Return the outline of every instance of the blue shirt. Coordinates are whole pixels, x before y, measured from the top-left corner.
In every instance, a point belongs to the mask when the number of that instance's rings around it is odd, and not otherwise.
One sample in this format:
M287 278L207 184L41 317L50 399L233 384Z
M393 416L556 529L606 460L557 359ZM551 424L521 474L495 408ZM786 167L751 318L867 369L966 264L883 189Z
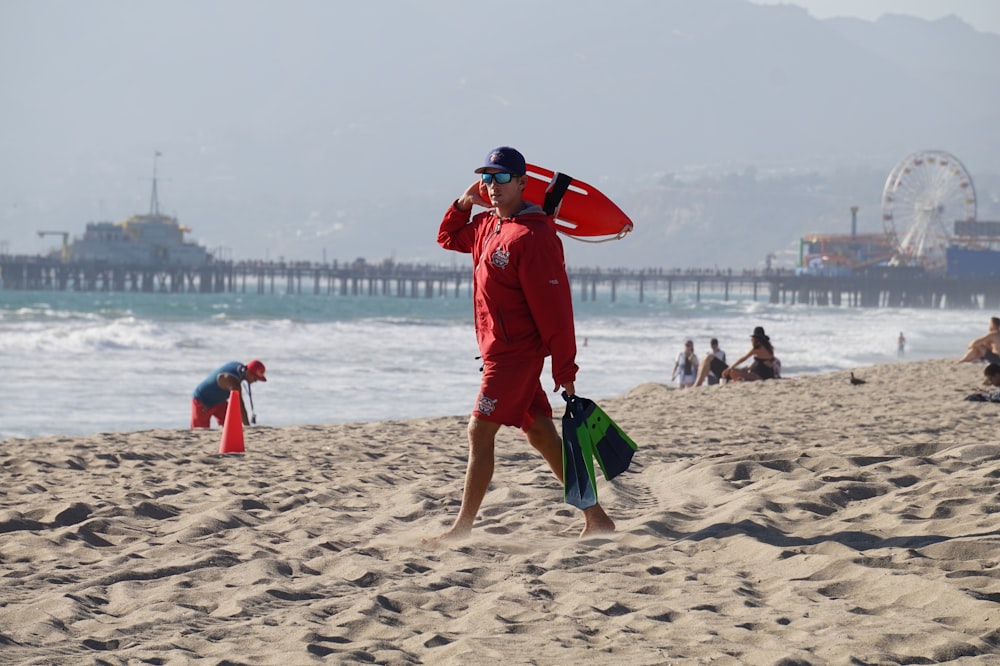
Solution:
M205 378L196 388L193 393L193 398L198 400L207 408L211 408L221 403L227 402L230 396L230 391L220 386L217 379L220 374L227 374L235 377L241 381L245 380L246 366L239 362L233 361L223 365Z

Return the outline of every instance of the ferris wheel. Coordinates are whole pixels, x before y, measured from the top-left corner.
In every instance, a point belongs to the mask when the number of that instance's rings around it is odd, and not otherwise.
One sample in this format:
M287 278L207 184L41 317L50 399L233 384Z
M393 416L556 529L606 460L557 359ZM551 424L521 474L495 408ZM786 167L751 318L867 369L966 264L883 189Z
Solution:
M974 221L976 217L976 197L972 179L959 159L944 151L926 150L913 153L898 163L889 174L884 187L882 199L883 224L886 232L896 244L895 264L921 266L929 270L944 269L946 262L946 249L951 241L955 221Z

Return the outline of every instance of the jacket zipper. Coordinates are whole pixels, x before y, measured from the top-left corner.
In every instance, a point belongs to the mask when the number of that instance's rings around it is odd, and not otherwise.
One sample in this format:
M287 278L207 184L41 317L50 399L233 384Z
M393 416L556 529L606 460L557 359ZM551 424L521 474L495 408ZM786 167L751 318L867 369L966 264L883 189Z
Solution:
M501 230L503 220L499 217L492 233L484 239L482 255L480 259L480 265L487 260L487 252L486 247L492 238L498 236ZM497 310L497 319L496 323L498 331L497 332L501 335L504 342L509 344L510 340L506 333L503 323L503 317L501 312Z

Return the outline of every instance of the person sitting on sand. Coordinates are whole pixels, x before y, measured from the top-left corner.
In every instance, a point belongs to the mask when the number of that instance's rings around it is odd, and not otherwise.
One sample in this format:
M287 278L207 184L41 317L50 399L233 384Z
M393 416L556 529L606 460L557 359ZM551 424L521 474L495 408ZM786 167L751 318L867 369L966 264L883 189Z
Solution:
M968 352L957 362L967 362L986 361L992 364L996 364L1000 365L1000 317L995 316L990 318L989 332L985 335L970 342L968 346Z
M719 342L717 338L712 338L710 342L711 352L705 356L700 365L697 377L694 386L701 386L706 379L709 385L715 385L719 383L723 372L729 367L726 361L726 355L724 351L719 348Z
M984 370L984 384L994 389L987 391L978 391L969 395L964 399L971 401L994 402L1000 402L1000 386L1000 364L990 363Z
M258 360L253 360L246 364L234 361L225 364L209 374L194 390L191 403L191 417L190 428L210 428L213 415L220 426L224 425L229 400L232 390L240 393L240 406L243 425L251 425L242 398L242 382L247 382L249 392L249 385L257 381L266 382L264 364Z
M728 368L723 371L722 378L729 381L752 381L772 379L780 376L777 367L777 360L774 354L774 350L769 337L765 333L763 327L757 326L751 335L752 345L751 349L736 361ZM749 369L739 369L739 365L752 357L753 361Z

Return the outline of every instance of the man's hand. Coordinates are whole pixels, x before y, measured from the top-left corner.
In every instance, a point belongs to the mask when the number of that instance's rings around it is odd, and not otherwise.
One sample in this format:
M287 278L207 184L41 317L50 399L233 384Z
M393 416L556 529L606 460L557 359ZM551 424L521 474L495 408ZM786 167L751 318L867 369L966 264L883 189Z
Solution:
M460 197L456 200L456 204L460 211L470 211L474 205L479 205L485 207L491 207L491 203L482 198L480 194L480 181L476 180L470 185Z
M575 390L575 382L568 382L561 385L557 383L553 391L558 393L561 387L568 395L572 396L576 395Z

